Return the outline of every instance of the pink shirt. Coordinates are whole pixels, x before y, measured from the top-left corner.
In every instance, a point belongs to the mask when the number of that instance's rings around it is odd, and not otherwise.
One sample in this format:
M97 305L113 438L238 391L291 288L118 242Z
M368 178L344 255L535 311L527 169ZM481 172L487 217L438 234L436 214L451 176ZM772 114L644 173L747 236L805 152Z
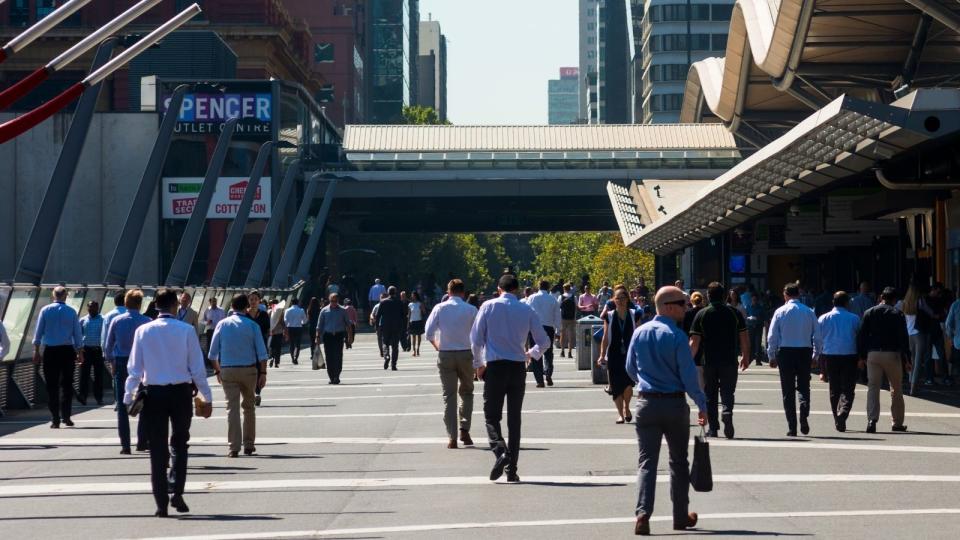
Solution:
M358 315L356 310L353 305L345 306L346 313L347 311L348 318L352 324L356 327L358 324Z
M598 298L595 296L588 293L584 293L579 297L578 306L580 311L596 311L598 307Z

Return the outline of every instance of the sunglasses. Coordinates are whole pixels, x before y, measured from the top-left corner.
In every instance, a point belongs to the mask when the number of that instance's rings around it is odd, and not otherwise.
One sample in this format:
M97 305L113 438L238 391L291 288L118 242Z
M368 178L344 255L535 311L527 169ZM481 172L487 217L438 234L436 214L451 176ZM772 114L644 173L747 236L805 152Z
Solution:
M664 302L665 305L673 305L686 307L686 300L680 300L671 301L667 302Z

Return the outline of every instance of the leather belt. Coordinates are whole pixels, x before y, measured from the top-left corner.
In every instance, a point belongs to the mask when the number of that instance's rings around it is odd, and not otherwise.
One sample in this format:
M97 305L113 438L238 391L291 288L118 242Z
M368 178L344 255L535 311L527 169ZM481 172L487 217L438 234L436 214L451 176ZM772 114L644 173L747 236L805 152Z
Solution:
M655 392L644 392L642 391L637 393L638 397L647 398L683 398L686 394L683 392L673 392L669 393Z

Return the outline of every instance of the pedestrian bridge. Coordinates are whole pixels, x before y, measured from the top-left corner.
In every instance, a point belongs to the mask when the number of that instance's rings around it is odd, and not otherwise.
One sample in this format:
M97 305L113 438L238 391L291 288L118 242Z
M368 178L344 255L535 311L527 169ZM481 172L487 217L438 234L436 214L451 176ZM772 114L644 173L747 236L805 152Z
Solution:
M639 194L645 186L652 188L693 182L698 189L739 162L740 154L733 136L719 124L676 125L459 126L404 126L348 125L344 133L342 170L333 173L340 179L334 195L336 202L330 214L331 225L347 232L525 232L570 230L613 231L619 228L611 207L623 189ZM640 205L655 210L660 204ZM650 223L652 215L640 218Z

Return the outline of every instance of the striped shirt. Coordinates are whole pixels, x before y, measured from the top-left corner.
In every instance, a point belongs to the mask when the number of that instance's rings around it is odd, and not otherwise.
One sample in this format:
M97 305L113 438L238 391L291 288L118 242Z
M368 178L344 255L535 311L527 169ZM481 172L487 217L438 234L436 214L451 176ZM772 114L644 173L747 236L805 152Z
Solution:
M82 337L82 343L84 347L101 347L101 343L102 328L104 320L102 316L98 314L92 317L88 315L81 318L80 322Z

